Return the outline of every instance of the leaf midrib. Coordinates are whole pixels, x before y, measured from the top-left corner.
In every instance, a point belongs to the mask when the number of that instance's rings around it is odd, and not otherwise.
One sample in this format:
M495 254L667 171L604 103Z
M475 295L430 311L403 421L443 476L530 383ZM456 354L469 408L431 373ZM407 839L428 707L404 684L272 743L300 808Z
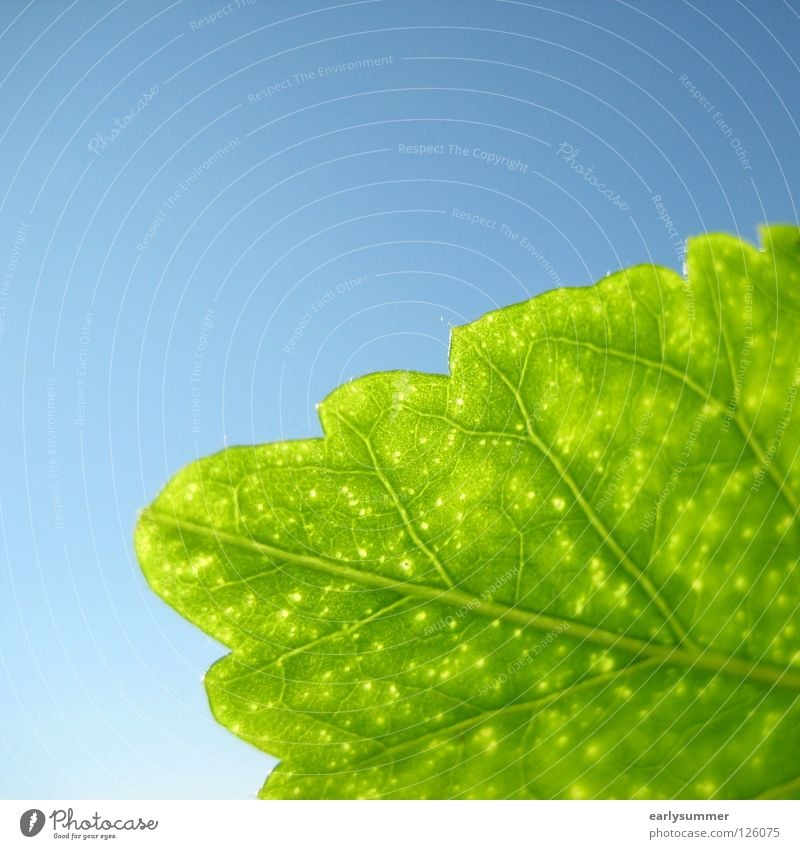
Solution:
M788 688L800 692L800 671L752 661L703 648L696 651L680 646L666 645L623 635L567 619L485 599L456 588L437 588L409 581L398 581L382 575L357 569L341 561L320 556L287 551L252 538L216 529L151 507L142 512L142 521L149 519L160 526L205 537L218 543L225 543L260 554L266 558L276 559L313 569L334 576L428 601L469 609L492 619L500 619L544 631L569 631L571 635L604 648L625 650L636 657L650 658L690 670L697 668L708 672L725 674L766 684Z

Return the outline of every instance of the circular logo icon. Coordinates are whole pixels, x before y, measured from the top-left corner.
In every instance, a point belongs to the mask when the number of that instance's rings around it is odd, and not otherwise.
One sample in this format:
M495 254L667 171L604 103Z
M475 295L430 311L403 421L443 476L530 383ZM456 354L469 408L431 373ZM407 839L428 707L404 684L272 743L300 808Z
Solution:
M25 811L20 818L20 829L22 834L28 837L32 837L38 835L44 827L45 821L45 814L40 810L35 808Z

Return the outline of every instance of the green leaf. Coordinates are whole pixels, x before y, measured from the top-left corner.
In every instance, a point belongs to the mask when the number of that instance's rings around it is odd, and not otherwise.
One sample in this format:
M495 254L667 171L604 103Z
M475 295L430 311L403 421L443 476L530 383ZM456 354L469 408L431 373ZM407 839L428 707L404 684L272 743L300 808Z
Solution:
M404 372L374 374L340 387L319 406L325 438L230 449L192 464L177 475L141 517L136 536L137 553L151 587L186 618L232 650L207 673L206 684L215 718L241 738L282 759L261 790L264 798L404 797L419 798L736 798L800 796L800 525L800 434L795 407L800 380L800 229L783 225L764 230L762 251L724 234L690 241L687 280L667 269L642 264L590 287L558 290L497 311L453 332L449 376Z

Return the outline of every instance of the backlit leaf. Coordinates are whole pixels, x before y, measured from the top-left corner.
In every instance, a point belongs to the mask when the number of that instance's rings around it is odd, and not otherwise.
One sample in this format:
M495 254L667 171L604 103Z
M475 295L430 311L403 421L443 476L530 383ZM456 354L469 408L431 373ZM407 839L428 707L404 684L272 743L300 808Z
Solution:
M404 372L374 374L340 387L319 406L325 438L232 448L192 464L177 475L141 517L135 545L153 590L189 620L232 650L205 677L213 713L233 733L281 759L261 791L264 798L736 798L800 796L800 429L795 408L800 381L800 230L785 225L764 230L762 251L724 234L690 241L687 280L667 269L639 265L586 288L557 290L495 312L452 332L449 376Z

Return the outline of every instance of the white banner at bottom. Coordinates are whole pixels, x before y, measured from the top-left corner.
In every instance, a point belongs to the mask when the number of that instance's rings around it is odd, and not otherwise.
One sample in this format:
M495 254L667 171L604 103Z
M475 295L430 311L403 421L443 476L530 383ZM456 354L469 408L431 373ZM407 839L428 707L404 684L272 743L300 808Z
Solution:
M444 845L461 849L519 849L557 846L620 849L651 847L775 847L800 847L800 801L651 802L647 801L369 801L361 802L307 801L285 802L229 801L0 801L0 847L27 847L93 843L128 848L185 847L323 847L327 849L425 849Z

